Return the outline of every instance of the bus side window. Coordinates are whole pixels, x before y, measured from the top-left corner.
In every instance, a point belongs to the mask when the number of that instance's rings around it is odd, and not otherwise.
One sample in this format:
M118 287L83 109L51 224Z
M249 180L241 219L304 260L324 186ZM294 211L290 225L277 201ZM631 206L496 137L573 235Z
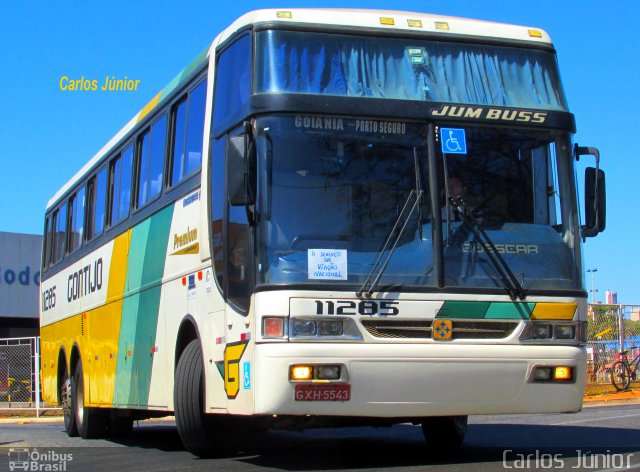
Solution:
M173 132L172 166L170 186L174 186L200 169L202 158L206 93L206 80L194 88L173 110Z
M48 267L50 258L50 253L52 234L51 227L52 217L47 215L45 222L45 230L43 246L42 255L42 268L44 269Z
M70 228L68 254L70 254L80 247L83 239L84 225L85 195L85 189L84 187L77 192L77 193L73 195L69 201L69 217L70 221L69 228Z
M160 194L162 187L162 181L164 161L164 153L166 137L166 115L156 122L139 138L139 144L140 154L137 163L137 195L136 208L140 208Z
M110 167L110 219L109 217L110 226L114 225L128 216L129 212L131 195L132 167L133 145L129 145L120 156L112 160Z
M51 264L55 264L63 258L66 248L66 236L67 214L67 208L66 203L58 208L54 214L53 243Z
M107 169L103 168L98 174L90 179L87 186L87 200L85 240L88 241L103 233L105 220L105 214L107 174Z

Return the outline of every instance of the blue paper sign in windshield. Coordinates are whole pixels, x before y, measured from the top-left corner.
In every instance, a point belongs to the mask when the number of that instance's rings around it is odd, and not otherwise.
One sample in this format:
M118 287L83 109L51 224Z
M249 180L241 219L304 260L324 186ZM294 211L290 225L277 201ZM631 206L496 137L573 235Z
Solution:
M443 153L456 154L466 154L467 152L465 130L456 128L441 128L441 148Z

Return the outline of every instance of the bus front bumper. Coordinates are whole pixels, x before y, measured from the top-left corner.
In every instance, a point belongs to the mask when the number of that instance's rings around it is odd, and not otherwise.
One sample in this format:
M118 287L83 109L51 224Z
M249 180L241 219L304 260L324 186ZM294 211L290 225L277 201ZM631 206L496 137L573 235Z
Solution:
M255 345L255 414L357 416L389 418L484 414L572 412L581 410L584 390L586 363L586 350L573 346L479 345L449 344L406 344L266 343ZM349 401L303 400L295 395L296 383L289 380L290 366L299 364L322 365L340 365L347 369L341 382L349 384ZM533 381L533 370L540 366L566 366L572 368L573 378L569 381Z

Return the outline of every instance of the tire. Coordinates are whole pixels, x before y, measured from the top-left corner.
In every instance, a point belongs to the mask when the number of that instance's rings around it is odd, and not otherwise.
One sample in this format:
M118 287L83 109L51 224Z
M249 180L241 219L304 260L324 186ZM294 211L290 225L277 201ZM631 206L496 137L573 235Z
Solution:
M73 413L79 435L84 439L92 439L104 437L106 433L108 409L84 407L84 381L81 361L79 359L75 369L72 393L72 399Z
M73 400L72 396L74 381L69 375L67 369L65 369L64 377L61 385L59 385L59 397L63 412L65 430L69 437L76 437L79 435L75 415L73 411Z
M202 457L211 457L214 453L213 443L214 437L213 419L204 413L204 382L202 352L199 341L197 339L190 342L182 353L176 368L174 383L174 404L176 424L179 435L185 448L193 454Z
M629 367L626 362L622 361L617 361L612 365L611 372L611 381L615 388L619 391L625 390L629 387L630 383L630 371Z
M424 418L421 424L424 437L429 446L442 449L450 449L458 447L463 443L467 428L468 416L447 416L443 417L434 417Z

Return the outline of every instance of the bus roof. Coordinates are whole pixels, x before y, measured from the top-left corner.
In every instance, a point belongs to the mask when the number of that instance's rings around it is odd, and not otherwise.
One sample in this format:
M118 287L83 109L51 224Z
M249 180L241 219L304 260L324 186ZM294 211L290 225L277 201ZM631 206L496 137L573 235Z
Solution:
M231 37L236 32L250 25L262 23L290 23L344 27L367 28L377 28L381 30L421 32L442 35L508 40L536 44L552 45L549 35L543 30L536 28L462 18L428 14L398 11L350 9L263 9L249 12L239 18L217 36L212 43L178 74L157 94L67 182L55 194L47 204L47 211L51 207L124 138L142 120L173 91L183 84L193 72L205 64L215 47Z

